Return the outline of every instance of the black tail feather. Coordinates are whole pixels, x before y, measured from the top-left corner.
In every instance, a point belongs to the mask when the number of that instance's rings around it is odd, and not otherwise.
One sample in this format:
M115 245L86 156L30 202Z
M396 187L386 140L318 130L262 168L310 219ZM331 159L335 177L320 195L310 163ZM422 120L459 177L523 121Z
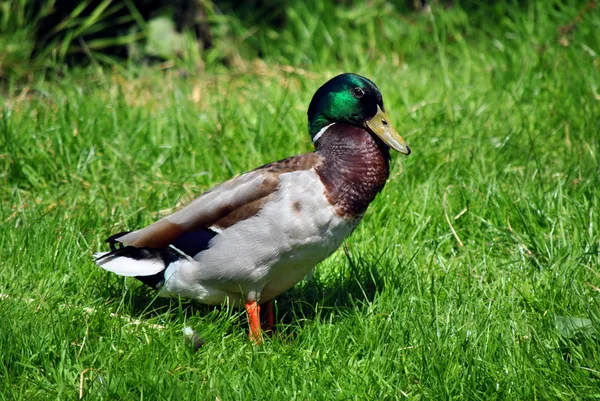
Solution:
M112 235L105 240L105 242L109 244L111 251L115 251L122 247L123 246L117 239L131 232L132 231L123 231Z
M166 269L165 269L161 271L160 272L150 276L134 276L134 279L135 278L142 282L142 283L151 287L154 289L157 289L163 284L164 280L164 273Z

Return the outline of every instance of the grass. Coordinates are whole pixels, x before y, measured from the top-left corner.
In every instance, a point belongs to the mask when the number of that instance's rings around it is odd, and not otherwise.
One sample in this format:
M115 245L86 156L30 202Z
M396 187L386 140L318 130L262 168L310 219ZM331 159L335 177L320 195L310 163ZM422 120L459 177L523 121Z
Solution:
M285 11L297 17L276 34L263 29L252 38L264 49L264 60L243 59L230 69L214 64L197 74L181 74L179 68L91 67L55 77L8 82L0 114L0 336L0 400L79 399L121 399L499 399L600 399L600 252L600 168L599 15L596 10L581 14L578 2L533 3L437 9L430 15L400 16L383 1L368 9L358 5L344 9L314 2L329 19L317 19L302 4ZM145 225L217 183L269 161L312 150L304 115L313 92L329 77L347 69L371 77L382 90L389 115L415 151L408 159L396 155L390 180L344 248L319 266L313 281L300 284L278 299L279 334L256 348L247 340L244 314L227 308L210 309L181 300L160 300L135 281L101 272L91 261L91 254L103 248L102 240L113 232ZM207 342L196 354L183 341L182 327L191 325Z

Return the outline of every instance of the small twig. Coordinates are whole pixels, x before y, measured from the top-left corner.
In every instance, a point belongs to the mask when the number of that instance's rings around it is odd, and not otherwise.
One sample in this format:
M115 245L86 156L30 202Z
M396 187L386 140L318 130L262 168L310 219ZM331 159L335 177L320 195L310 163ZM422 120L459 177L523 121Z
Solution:
M94 368L86 368L81 372L80 377L79 395L79 399L82 399L84 395L84 388L85 374L89 371L94 371L99 373L103 373L99 370Z
M443 197L443 205L445 217L453 235L459 244L459 246L464 247L464 243L461 240L453 226L450 219L448 212L448 195L449 191L455 187L459 187L465 189L469 189L479 194L481 198L485 198L484 197L483 193L475 188L465 185L450 185L446 187ZM453 218L456 220L462 216L462 215L468 211L467 206Z
M586 281L586 284L593 289L600 293L600 288L597 287L590 283Z
M464 247L464 245L453 226L451 222L448 214L447 205L447 197L449 190L454 186L450 185L446 188L446 189L443 196L443 205L445 217L453 235L457 241L460 247Z
M576 18L566 25L558 27L558 32L562 35L564 35L572 33L577 25L577 24L581 22L586 14L595 8L597 4L597 0L591 0L580 10Z
M454 217L453 220L457 220L459 218L468 211L468 208L466 207Z

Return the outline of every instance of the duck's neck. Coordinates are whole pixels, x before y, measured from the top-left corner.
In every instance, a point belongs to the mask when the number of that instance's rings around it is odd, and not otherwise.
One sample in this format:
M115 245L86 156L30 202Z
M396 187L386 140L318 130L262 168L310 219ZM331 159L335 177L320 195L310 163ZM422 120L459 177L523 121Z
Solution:
M322 162L315 168L326 188L326 195L330 203L335 207L339 214L345 217L359 217L365 212L368 206L378 193L382 190L389 175L389 148L384 143L370 135L366 130L348 124L336 123L326 128L315 144L317 153L322 157Z

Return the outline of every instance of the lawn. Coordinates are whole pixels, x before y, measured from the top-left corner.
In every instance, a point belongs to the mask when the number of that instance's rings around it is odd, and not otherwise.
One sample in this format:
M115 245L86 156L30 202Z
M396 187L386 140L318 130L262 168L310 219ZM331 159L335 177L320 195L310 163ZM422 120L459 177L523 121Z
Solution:
M577 1L526 2L522 4L434 7L432 13L401 13L384 1L344 7L313 0L311 7L291 2L288 26L256 36L262 59L242 55L226 67L218 60L192 70L187 60L144 66L126 62L110 66L96 63L56 73L4 79L0 119L0 400L107 399L138 400L355 399L584 400L600 398L600 12ZM326 79L346 70L370 77L381 89L389 116L414 152L408 157L395 155L390 179L344 247L317 267L313 280L301 283L277 300L278 332L258 347L248 341L246 316L237 309L203 307L185 300L158 299L137 281L105 273L92 262L92 254L106 248L102 240L112 233L149 224L216 184L265 163L312 150L305 113L313 93ZM190 325L206 342L193 353L181 331Z

